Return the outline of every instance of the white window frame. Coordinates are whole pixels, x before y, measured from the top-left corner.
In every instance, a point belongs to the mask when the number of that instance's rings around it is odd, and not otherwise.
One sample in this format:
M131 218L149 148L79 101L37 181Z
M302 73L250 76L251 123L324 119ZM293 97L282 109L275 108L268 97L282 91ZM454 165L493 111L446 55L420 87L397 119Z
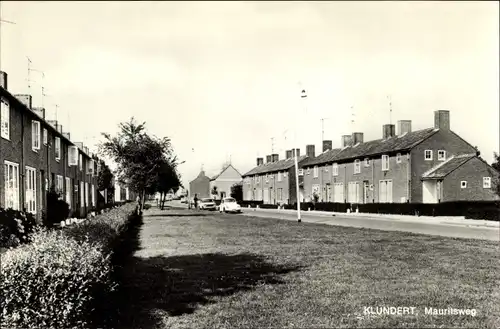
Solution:
M361 172L361 161L358 159L357 158L354 162L354 174L360 174Z
M60 161L61 157L61 141L59 137L55 137L55 157L56 161Z
M467 181L461 181L461 189L463 189L467 188Z
M81 153L79 151L79 170L82 171L83 169L83 157Z
M67 203L68 203L70 209L71 207L71 197L72 189L71 178L69 177L65 177L65 186L66 190L65 197Z
M70 145L68 148L68 165L71 166L77 166L78 164L78 149L76 146Z
M15 210L20 210L19 177L19 164L4 160L4 180L5 202L5 209L11 208ZM13 174L12 175L12 180L9 180L9 173Z
M379 180L379 192L378 190L379 203L393 203L393 197L394 199L393 192L394 188L392 179L388 179L386 180ZM385 200L382 200L381 195L382 189L382 185L385 184ZM390 196L388 192L389 191L387 188L389 184L387 183L391 182Z
M369 167L370 165L370 159L369 158L365 158L364 161L364 165L365 167Z
M46 128L44 128L43 131L43 144L46 145L48 144L48 132Z
M381 165L382 171L389 171L390 166L389 165L389 155L382 155L381 160Z
M60 192L60 198L63 199L64 199L64 180L62 175L56 175L56 190L59 194Z
M37 205L37 176L36 169L28 166L27 165L25 169L26 173L25 178L26 178L25 195L26 211L36 215Z
M318 178L319 174L319 170L317 165L313 167L313 170L314 178Z
M282 181L282 173L280 172L278 172L277 177L278 175L277 179L279 183L280 182Z
M31 124L32 130L32 149L33 151L37 151L40 150L40 142L41 140L40 135L41 125L39 121L33 120L32 121L32 126Z
M4 97L0 98L0 137L6 139L6 140L10 140L10 106L9 102Z
M396 163L398 163L398 164L402 162L402 157L401 153L397 153L396 158Z
M438 161L445 161L446 159L446 151L444 150L438 150ZM440 153L442 152L442 157Z
M490 189L491 187L491 177L483 177L483 188Z
M88 206L89 196L89 186L88 182L85 182L85 205Z
M427 161L432 161L433 159L433 150L425 150L424 153L424 160ZM430 157L427 157L428 151L430 155Z
M338 176L338 163L333 163L332 168L332 176Z
M85 194L84 182L82 181L80 181L80 207L85 207ZM120 190L118 188L118 190L115 195L115 197L117 196L119 197Z
M92 207L95 207L95 195L96 197L94 186L95 185L91 184L91 203ZM126 190L126 199L129 200L128 193L128 187Z
M298 170L298 176L304 176L304 172L303 168L302 168Z

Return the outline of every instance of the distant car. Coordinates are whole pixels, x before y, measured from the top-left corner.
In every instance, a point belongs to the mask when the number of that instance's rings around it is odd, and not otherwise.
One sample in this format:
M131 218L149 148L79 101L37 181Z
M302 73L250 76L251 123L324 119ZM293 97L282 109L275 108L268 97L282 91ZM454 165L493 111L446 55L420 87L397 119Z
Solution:
M199 202L199 209L204 210L214 210L216 209L216 205L213 199L209 198L202 198Z
M220 212L229 212L240 213L242 212L241 207L236 201L234 198L223 198L221 201L219 208Z
M187 203L188 201L186 197L181 197L180 199L181 203Z

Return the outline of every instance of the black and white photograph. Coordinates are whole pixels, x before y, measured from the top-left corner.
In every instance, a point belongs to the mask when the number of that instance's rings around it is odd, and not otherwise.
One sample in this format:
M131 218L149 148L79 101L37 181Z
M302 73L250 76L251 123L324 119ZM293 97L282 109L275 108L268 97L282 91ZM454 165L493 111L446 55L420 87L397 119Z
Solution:
M500 329L500 2L494 1L1 1L0 15L0 329L136 329L461 328Z

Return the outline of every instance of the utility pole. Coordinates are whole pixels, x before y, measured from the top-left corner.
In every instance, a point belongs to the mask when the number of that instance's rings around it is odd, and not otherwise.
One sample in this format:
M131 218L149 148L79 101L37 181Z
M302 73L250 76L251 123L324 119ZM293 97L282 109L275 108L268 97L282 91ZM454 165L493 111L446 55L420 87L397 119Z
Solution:
M390 95L388 96L387 96L389 103L389 110L390 122L388 123L392 124L392 100Z
M297 220L300 224L301 220L301 216L300 197L299 176L298 171L299 173L298 162L298 153L295 146L294 148L295 176L296 191L297 209ZM297 145L297 136L299 124L299 112L298 110L296 115L295 130L295 145ZM307 96L305 89L302 89L301 94L301 105L300 109L303 110Z

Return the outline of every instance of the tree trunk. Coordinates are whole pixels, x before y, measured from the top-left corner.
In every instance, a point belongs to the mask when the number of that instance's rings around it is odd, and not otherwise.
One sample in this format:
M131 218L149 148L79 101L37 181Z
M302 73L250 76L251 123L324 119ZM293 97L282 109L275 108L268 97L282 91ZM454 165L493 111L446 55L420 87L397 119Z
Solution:
M140 198L140 203L139 207L140 213L141 215L144 207L145 197L145 191L144 189L141 193Z

